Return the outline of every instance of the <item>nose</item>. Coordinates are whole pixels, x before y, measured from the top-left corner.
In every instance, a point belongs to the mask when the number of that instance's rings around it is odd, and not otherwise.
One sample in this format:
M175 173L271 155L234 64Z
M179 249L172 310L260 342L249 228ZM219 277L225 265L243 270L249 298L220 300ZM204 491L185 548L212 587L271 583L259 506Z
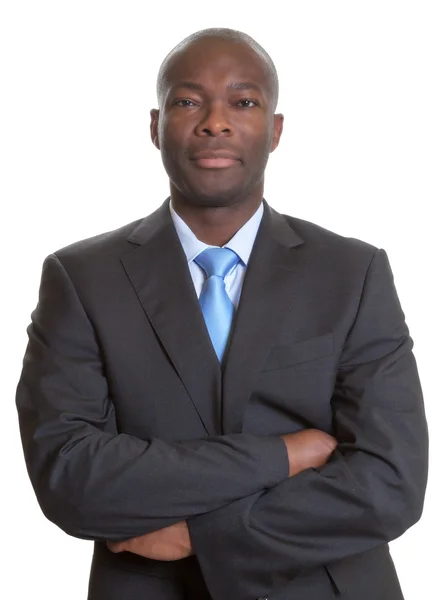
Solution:
M222 136L229 137L233 134L232 126L230 123L226 108L220 103L211 105L207 108L203 117L196 128L196 134L203 137L207 136L214 137Z

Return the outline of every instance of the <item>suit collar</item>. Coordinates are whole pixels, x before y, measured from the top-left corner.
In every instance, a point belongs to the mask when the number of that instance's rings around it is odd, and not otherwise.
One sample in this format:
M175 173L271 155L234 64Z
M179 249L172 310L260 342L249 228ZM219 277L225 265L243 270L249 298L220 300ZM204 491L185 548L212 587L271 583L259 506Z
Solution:
M145 312L166 353L183 383L207 432L211 435L220 434L221 420L220 407L221 369L209 337L190 274L185 255L173 225L167 199L159 209L144 219L127 238L134 246L121 257L121 261Z
M286 317L291 314L295 295L305 276L308 264L306 256L300 252L303 242L302 238L291 228L284 217L265 203L265 213L254 246L247 271L223 369L222 394L222 429L225 434L242 432L244 413L258 377L269 352L282 330L286 329Z
M211 435L241 431L244 411L256 379L281 325L296 277L301 277L306 264L293 253L303 242L299 235L291 228L284 217L273 209L264 200L264 213L252 251L224 364L220 365L211 344L190 274L186 258L172 221L167 200L156 211L141 221L127 239L134 246L121 257L122 263L149 320L184 385L207 432Z
M133 244L142 245L148 242L156 236L160 229L164 230L172 227L174 229L169 209L170 198L167 198L158 209L143 219L126 239ZM300 245L304 241L289 225L283 215L274 210L265 200L263 200L264 210L264 215L259 228L266 229L265 234L273 237L277 243L285 247L290 248Z

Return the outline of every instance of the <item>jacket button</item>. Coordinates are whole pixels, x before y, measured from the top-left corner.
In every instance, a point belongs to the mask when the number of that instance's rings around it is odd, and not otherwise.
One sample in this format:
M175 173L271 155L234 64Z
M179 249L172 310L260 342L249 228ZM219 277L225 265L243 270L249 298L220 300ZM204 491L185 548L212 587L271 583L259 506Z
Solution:
M268 600L268 597L266 596L264 596L257 599L258 600Z

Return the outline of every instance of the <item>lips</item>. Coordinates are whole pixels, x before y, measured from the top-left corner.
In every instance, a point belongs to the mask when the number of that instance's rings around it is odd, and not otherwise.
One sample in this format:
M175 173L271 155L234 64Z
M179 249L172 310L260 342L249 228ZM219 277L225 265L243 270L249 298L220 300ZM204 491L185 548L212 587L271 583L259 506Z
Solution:
M218 150L220 151L203 151L192 155L191 159L196 167L206 169L221 169L233 167L240 162L240 159L234 154L228 151Z

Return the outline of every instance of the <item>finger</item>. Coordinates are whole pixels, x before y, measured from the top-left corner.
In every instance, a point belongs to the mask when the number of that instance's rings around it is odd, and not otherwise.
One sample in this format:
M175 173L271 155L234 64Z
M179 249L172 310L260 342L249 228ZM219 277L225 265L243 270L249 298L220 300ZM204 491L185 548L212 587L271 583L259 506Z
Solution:
M121 542L108 542L107 540L106 544L110 551L114 553L118 553L122 551L123 549L123 543Z

